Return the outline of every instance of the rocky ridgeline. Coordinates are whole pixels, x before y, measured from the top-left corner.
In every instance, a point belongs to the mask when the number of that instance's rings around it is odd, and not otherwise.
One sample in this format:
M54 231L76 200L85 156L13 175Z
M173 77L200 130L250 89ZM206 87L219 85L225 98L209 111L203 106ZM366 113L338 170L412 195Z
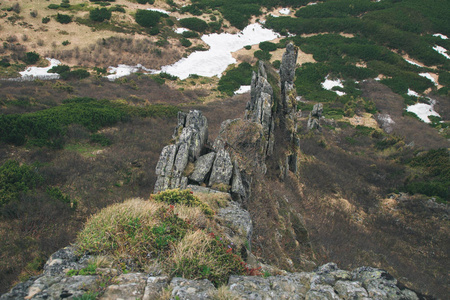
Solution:
M415 293L398 285L396 280L385 271L368 267L359 268L350 272L338 269L334 263L325 264L312 272L290 273L259 263L249 250L253 228L249 212L242 207L251 196L251 188L254 177L266 174L269 164L281 179L286 178L288 170L297 173L298 163L297 155L300 143L296 136L297 126L296 97L294 83L297 49L290 43L281 63L278 99L274 93L274 87L269 83L268 74L263 63L259 64L258 73L253 73L251 85L251 99L247 106L244 119L228 120L222 123L219 135L213 143L208 142L208 121L199 110L178 113L178 123L173 136L173 143L163 148L156 168L157 180L154 189L155 193L174 188L190 189L195 193L211 194L227 201L225 206L219 209L215 217L223 232L236 245L240 245L241 252L251 267L261 267L266 275L281 274L276 276L231 276L226 287L219 290L208 280L192 280L163 276L160 268L148 273L127 273L111 268L98 268L95 275L85 275L67 276L68 270L80 270L87 267L91 257L87 255L81 257L76 255L74 247L67 247L54 253L45 264L43 274L17 285L8 293L1 296L0 300L13 299L74 299L96 290L100 284L106 288L100 299L159 299L162 293L170 293L170 299L218 299L218 293L228 293L228 299L419 299ZM320 118L321 108L316 106L312 118ZM105 282L106 277L114 280Z
M170 294L169 298L183 300L218 299L346 299L419 299L416 293L401 286L396 279L383 270L369 267L363 267L350 271L341 270L333 263L328 263L311 272L289 273L273 276L231 276L226 287L221 289L222 294L227 294L229 298L218 298L218 290L209 280L190 280L182 278L169 278L158 273L128 273L117 276L100 298L105 300L116 299L132 300L139 299L148 300L159 299L162 293ZM44 272L41 276L17 285L8 293L1 296L0 300L21 299L72 299L82 296L89 291L94 289L105 276L118 274L118 270L105 268L97 269L98 273L104 275L79 275L70 277L66 276L67 270L79 270L87 266L89 256L78 257L72 247L66 247L53 254L45 265Z

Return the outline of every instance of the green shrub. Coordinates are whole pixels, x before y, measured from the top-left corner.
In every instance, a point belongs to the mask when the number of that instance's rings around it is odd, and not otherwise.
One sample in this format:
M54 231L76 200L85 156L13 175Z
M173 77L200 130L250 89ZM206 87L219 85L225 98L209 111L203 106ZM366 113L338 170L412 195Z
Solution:
M40 55L34 51L33 52L29 52L25 53L25 57L22 60L27 64L34 64L40 59Z
M260 50L258 50L254 52L254 56L260 60L264 60L269 61L272 56L269 52Z
M68 15L63 14L59 14L58 12L56 19L59 23L63 24L67 24L71 22L72 22L72 17Z
M84 276L89 275L96 275L97 273L97 264L93 263L89 263L88 266L79 270L69 270L66 275L70 277L80 275Z
M58 9L59 7L59 5L57 4L52 4L48 5L48 8L51 9Z
M269 52L277 50L277 44L271 42L267 42L261 42L259 45L259 47L261 50Z
M274 68L279 69L281 65L281 61L280 60L277 60L273 61L272 65Z
M197 33L193 31L186 31L182 33L182 36L185 38L195 38L199 37L198 33Z
M47 187L46 189L46 193L52 198L54 199L70 205L72 202L69 196L65 195L58 187ZM75 201L74 203L76 203Z
M159 75L161 78L168 79L173 81L178 79L178 77L170 74L169 73L161 72Z
M246 63L241 63L238 67L228 70L225 75L220 78L218 85L218 90L228 95L228 96L232 96L234 92L242 85L250 85L251 81L252 72L252 68L250 64Z
M214 213L210 207L206 204L202 202L196 197L194 196L192 191L186 190L172 189L174 190L168 190L152 195L152 199L158 202L162 202L167 203L173 205L178 204L182 204L186 206L193 207L200 207L205 215L213 215Z
M253 47L251 45L247 45L243 47L245 48L243 49L249 50Z
M0 61L0 67L2 67L6 68L10 66L11 66L11 65L8 59L4 58L3 57Z
M159 28L157 26L150 28L148 31L149 34L153 36L156 35L158 35L160 32Z
M205 21L198 18L193 18L187 18L179 20L181 26L184 27L185 27L191 30L199 32L203 32L208 28L208 24Z
M62 42L62 45L65 46L69 45L71 43L67 40L66 40Z
M112 11L105 8L95 8L93 11L92 9L89 13L89 19L95 22L103 22L104 20L108 20L110 19L112 14L111 12Z
M136 13L135 19L138 24L144 27L152 27L157 25L158 24L162 14L156 11L146 10L142 10L138 9Z
M40 184L43 183L43 177L39 175L36 171L36 166L24 164L19 164L19 162L12 160L8 160L0 166L0 208L4 205L12 201L17 201L21 193L25 193L35 188Z
M185 38L181 38L180 41L182 46L186 47L190 47L192 44L192 42Z
M48 17L43 17L42 19L42 23L45 24L49 22L50 22L51 19Z

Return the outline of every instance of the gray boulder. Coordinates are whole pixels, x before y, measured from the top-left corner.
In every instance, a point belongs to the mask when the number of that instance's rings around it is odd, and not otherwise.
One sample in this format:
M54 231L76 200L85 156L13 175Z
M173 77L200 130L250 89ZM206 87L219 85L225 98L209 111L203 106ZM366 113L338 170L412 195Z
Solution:
M204 155L198 158L198 159L195 163L195 167L193 172L189 177L189 179L195 181L199 183L205 182L206 177L207 175L210 171L214 162L216 154L215 152L211 152L209 153Z
M146 287L148 276L142 273L130 273L128 274L122 274L115 279L115 284L111 285L106 288L105 292L100 299L101 300L117 299L130 300L143 299L144 293Z
M282 57L282 61L280 67L280 79L281 83L287 82L292 84L294 80L295 75L295 71L298 53L298 51L295 46L291 43L289 43L286 47L286 51L283 55Z
M240 196L241 197L245 198L247 193L242 180L241 173L240 173L238 165L236 161L234 161L233 175L232 180L231 192L236 194Z
M172 295L171 299L190 300L200 300L213 299L216 289L212 283L208 279L200 280L190 280L182 278L173 278L170 284L172 288Z
M312 111L311 112L311 117L321 118L320 117L322 116L323 110L323 104L321 103L317 103L319 104L315 104Z
M250 215L248 211L241 208L239 204L233 201L230 201L227 207L219 209L217 216L222 223L231 230L230 234L232 239L236 235L237 235L248 241L248 245L251 246L251 241L253 229L252 221Z
M213 165L209 183L210 186L218 184L230 185L230 181L232 176L233 169L233 165L229 154L226 150L222 149L217 152L215 160Z
M168 145L163 148L161 152L160 157L156 166L156 172L155 170L156 175L161 176L171 176L172 174L173 166L177 150L177 146L175 145Z

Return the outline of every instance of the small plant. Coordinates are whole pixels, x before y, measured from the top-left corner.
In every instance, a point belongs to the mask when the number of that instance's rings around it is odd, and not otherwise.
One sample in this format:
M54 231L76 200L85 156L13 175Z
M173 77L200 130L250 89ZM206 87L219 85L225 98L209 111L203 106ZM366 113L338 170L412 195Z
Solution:
M62 45L65 46L69 45L71 43L67 40L66 40L62 42Z
M185 38L181 38L180 41L182 46L186 47L190 47L192 44L192 42Z
M42 19L42 23L44 24L48 24L46 23L50 22L51 19L48 17L43 17Z
M249 50L253 47L251 45L247 45L243 47L245 48L243 49Z
M39 15L38 14L37 10L34 10L30 11L30 16L34 18L35 18Z
M95 275L97 274L96 270L97 268L97 264L93 263L89 263L88 266L79 270L70 270L67 272L67 276L72 277L72 276L81 275Z
M90 11L89 16L90 20L94 21L95 22L102 22L105 20L110 20L110 19L112 15L111 10L109 10L106 8L95 8L95 9Z
M254 52L254 56L260 60L265 60L269 61L272 56L269 52L261 50L258 50Z
M195 207L200 207L206 215L213 215L214 213L210 207L206 204L202 202L196 197L194 196L192 191L187 190L172 189L174 190L168 190L152 195L152 199L158 202L162 202L174 205L175 204L182 204L188 206Z
M136 13L135 19L138 24L144 27L150 28L155 26L158 24L161 17L161 13L155 11L145 10L141 10L139 9Z
M52 4L48 5L48 8L51 9L58 9L59 7L59 5L57 4Z
M93 134L90 136L90 140L92 143L96 143L101 145L102 146L109 146L113 143L112 142L109 138L102 134Z

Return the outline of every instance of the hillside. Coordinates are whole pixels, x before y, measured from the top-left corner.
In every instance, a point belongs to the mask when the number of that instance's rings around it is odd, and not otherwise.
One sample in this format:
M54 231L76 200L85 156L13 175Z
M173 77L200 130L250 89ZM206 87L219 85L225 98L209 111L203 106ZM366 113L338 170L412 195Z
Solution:
M225 143L252 191L239 201L254 223L250 251L259 263L290 272L309 271L332 261L344 270L366 266L384 269L409 289L430 297L445 298L448 293L448 224L449 176L450 59L445 49L450 49L450 9L445 1L436 0L429 6L418 0L393 1L333 0L314 3L287 0L245 1L196 0L186 1L114 1L0 1L0 38L4 44L0 54L0 292L6 292L14 284L39 274L50 255L73 242L90 216L133 198L148 199L158 179L155 171L162 148L172 143L178 111L200 110L207 119L210 143L205 151L210 152L216 138ZM272 126L264 127L262 141L253 136L254 128L245 123L221 128L222 121L248 117L254 93L249 93L253 72L259 75L262 61L274 100L265 110L275 112ZM282 57L288 43L293 43L298 54L288 90L283 83ZM50 74L46 73L49 57L58 60ZM268 161L261 160L259 147L263 147ZM267 142L267 146L252 147L254 141ZM43 71L44 77L29 77Z

